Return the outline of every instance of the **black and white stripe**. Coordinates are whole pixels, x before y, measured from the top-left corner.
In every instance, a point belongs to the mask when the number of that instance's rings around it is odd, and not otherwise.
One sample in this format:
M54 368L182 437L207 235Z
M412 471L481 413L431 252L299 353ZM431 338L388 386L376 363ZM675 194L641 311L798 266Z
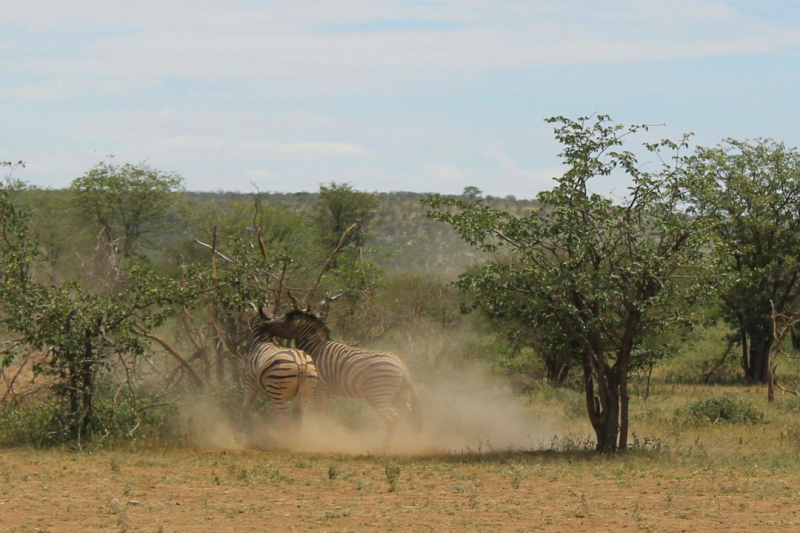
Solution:
M318 380L317 372L311 356L301 350L281 347L272 342L272 337L257 324L249 358L244 371L244 392L243 409L249 409L260 391L270 399L281 418L287 419L293 416L298 422L311 399ZM287 404L294 399L293 414Z
M421 415L417 397L409 378L409 373L402 361L393 353L379 352L329 341L329 330L322 320L310 313L302 311L291 311L283 317L264 323L275 336L294 340L298 348L310 354L314 361L319 379L315 394L315 401L324 409L330 396L339 396L364 399L387 421L388 429L384 446L391 439L401 413L408 414L417 429L421 424Z

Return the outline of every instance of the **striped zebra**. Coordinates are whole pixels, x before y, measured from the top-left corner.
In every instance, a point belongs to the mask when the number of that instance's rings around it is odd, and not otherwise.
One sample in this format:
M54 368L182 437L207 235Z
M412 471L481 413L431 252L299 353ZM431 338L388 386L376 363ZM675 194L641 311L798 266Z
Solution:
M283 421L293 417L298 424L311 399L318 380L317 372L311 357L306 353L300 350L280 347L272 342L273 337L266 328L262 317L255 321L250 354L244 373L244 389L243 410L249 410L256 398L259 390L271 400ZM294 399L294 406L290 412L288 402Z
M337 396L364 399L387 421L388 428L383 444L384 449L389 444L399 421L399 413L407 414L418 431L421 426L421 413L418 399L406 368L402 361L395 354L369 350L329 341L330 330L320 318L306 311L294 310L283 316L263 323L274 336L294 340L298 348L312 355L319 377L319 382L314 395L314 402L325 412L330 396Z

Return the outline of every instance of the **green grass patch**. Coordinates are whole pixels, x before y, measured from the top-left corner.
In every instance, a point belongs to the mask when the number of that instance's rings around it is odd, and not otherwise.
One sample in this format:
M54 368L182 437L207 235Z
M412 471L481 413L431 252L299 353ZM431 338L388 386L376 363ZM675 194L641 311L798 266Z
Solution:
M687 422L700 424L725 422L735 424L755 424L766 422L766 415L750 403L730 394L719 396L710 396L677 408L675 414L678 419Z

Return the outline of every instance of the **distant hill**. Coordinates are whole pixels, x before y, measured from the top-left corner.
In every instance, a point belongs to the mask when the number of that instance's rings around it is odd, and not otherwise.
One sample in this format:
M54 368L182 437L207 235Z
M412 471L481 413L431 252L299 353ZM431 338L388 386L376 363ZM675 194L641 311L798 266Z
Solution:
M388 270L434 274L446 280L454 280L468 265L482 260L482 253L465 244L449 226L426 218L428 208L419 201L430 195L425 193L392 192L388 193L375 193L381 204L376 219L368 228L367 243L375 260ZM35 189L22 192L22 197L34 211L34 225L43 245L47 247L51 256L63 258L67 261L75 261L76 253L89 257L95 245L96 237L91 225L71 205L68 190ZM239 224L249 225L255 197L254 193L212 192L186 192L184 205L178 207L164 227L148 237L152 246L151 255L160 261L175 262L169 255L177 253L181 243L188 238L186 231L188 220L204 219L210 221L221 212L235 213ZM263 204L281 206L310 224L313 219L319 195L315 193L267 193L261 193ZM507 211L518 216L525 216L537 208L536 202L531 200L518 200L512 196L500 198L490 196L484 199L487 204Z
M385 252L391 252L391 255L378 261L385 267L393 270L435 273L448 280L454 279L469 265L483 259L483 253L472 248L463 241L452 228L440 222L428 219L426 215L428 208L419 201L429 194L396 192L378 194L382 205L379 222L372 230L373 242ZM506 210L515 215L524 216L537 208L535 202L528 200L517 200L511 197L505 199L489 197L485 200L489 205Z
M431 194L425 193L401 192L377 193L381 206L377 219L368 230L368 246L375 248L377 262L389 270L409 272L431 273L452 281L469 265L481 260L483 256L482 252L475 250L461 240L455 231L445 224L428 219L426 215L428 208L419 201ZM262 193L263 201L268 204L281 205L293 212L312 218L318 197L318 193ZM538 204L532 200L519 200L511 196L500 198L490 196L484 199L487 204L507 211L518 216L525 216L535 210ZM194 195L207 195L228 197L251 202L253 196L249 194L221 193L188 193Z

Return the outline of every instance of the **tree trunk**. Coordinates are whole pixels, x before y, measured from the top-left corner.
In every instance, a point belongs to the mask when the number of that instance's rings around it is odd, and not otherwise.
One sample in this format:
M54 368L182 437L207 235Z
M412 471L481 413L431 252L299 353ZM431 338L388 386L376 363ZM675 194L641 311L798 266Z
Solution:
M741 323L739 332L741 349L742 349L742 353L740 361L741 366L746 375L748 374L748 338L743 323Z
M619 396L621 404L620 409L620 425L618 449L623 450L627 448L628 426L629 396L627 386L627 371L622 371L622 368L619 375Z
M570 365L566 362L560 361L556 358L545 358L546 375L548 383L552 386L557 388L563 385L567 377L570 370Z
M791 344L794 350L800 350L800 323L793 325L791 332Z
M95 368L94 353L91 339L88 335L85 344L84 360L81 364L81 373L82 413L79 422L81 426L81 434L88 436L88 433L94 422L94 405L93 405L95 381Z
M764 335L751 333L750 336L748 365L746 371L746 378L750 381L754 382L767 383L769 379L769 370L770 352L772 344L772 336L765 334Z
M606 374L606 382L604 386L598 387L606 397L606 410L600 424L594 426L597 438L597 451L601 453L614 453L618 450L618 445L620 402L620 397L618 393L618 381L612 368L608 368Z
M82 426L82 434L87 435L94 422L94 407L93 403L94 395L94 373L91 365L88 363L82 372L83 383L82 384L82 416L80 422Z
M601 377L594 372L591 362L592 355L588 354L584 359L584 373L586 400L590 421L596 435L596 451L600 453L614 453L619 449L618 438L620 431L620 381L618 377L618 370L605 365ZM627 418L622 421L627 430Z
M72 440L78 440L80 433L79 428L80 398L79 392L80 388L79 372L76 366L69 365L68 370L69 375L68 386L70 411L67 419L69 426L69 432Z

